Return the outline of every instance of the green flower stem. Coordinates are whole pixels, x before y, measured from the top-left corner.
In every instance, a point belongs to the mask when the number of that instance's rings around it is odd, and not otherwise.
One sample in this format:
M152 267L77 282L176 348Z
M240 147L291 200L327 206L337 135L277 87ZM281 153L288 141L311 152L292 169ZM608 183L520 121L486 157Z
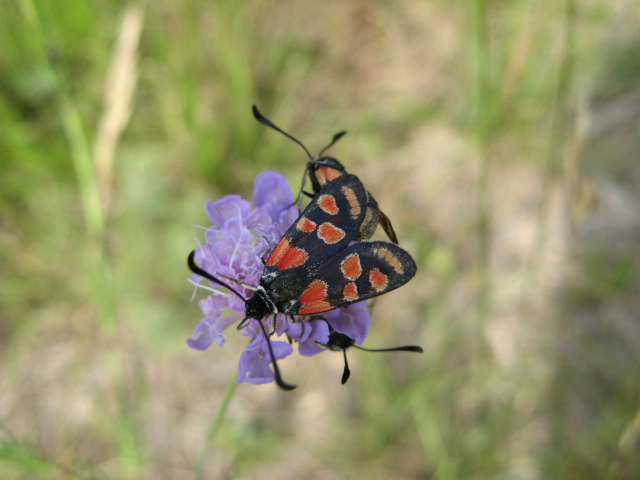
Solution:
M238 385L234 379L230 384L225 393L222 403L214 420L196 460L195 467L194 479L199 480L203 479L203 467L207 456L221 428L227 412L228 408L235 393Z

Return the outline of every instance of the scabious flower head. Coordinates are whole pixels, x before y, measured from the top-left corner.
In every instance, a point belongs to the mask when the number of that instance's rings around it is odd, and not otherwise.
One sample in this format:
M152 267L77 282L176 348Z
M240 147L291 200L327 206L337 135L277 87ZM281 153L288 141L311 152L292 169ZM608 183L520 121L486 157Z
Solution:
M253 204L237 195L228 195L216 201L207 202L205 209L212 224L205 232L205 243L196 250L195 260L201 268L232 287L246 299L253 295L253 291L228 279L234 279L245 284L255 286L259 284L263 269L262 257L277 244L289 227L299 217L299 209L295 206L291 189L282 175L273 171L264 171L257 176L254 183ZM274 322L269 318L262 319L263 325L268 329L274 326L276 336L283 335L299 343L298 352L304 356L311 356L326 350L323 346L329 341L330 325L334 330L349 336L360 344L367 336L370 320L369 313L364 309L365 301L344 308L324 313L310 320L298 318L293 323L287 315L277 314ZM232 292L210 282L211 288L198 284L210 293L198 303L205 315L187 343L193 349L204 350L214 343L222 347L225 340L223 333L226 328L237 323L245 317L245 302ZM269 365L271 361L266 338L256 319L248 319L240 331L252 339L240 358L238 383L244 382L258 384L273 382L274 376ZM294 350L288 341L271 341L275 358L279 360L291 354ZM196 281L202 278L194 274L191 280Z

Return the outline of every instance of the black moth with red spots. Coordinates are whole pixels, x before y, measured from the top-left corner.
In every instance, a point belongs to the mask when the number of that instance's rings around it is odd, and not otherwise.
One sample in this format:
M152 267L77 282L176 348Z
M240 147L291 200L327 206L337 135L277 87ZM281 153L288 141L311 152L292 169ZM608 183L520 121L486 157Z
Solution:
M193 272L229 289L245 301L245 317L258 320L268 340L267 334L261 321L265 317L279 313L293 315L311 315L321 313L384 294L405 284L415 275L417 267L411 256L397 245L379 241L350 244L356 238L367 213L366 202L367 194L362 184L355 175L345 174L332 181L313 199L275 247L267 259L260 282L251 298L245 299L233 289L196 265L192 251L188 263ZM276 381L281 388L290 389L296 388L282 380L272 352L271 353Z
M322 149L318 155L312 156L307 148L298 140L278 127L260 113L254 104L253 109L254 117L261 123L283 134L301 146L309 157L302 182L301 193L311 197L317 194L330 182L347 173L344 167L337 159L322 154L344 135L346 131L336 133L329 145ZM366 200L367 212L358 233L352 240L357 241L367 240L373 235L379 223L393 244L398 244L398 240L389 218L380 210L376 201L370 193L366 190ZM307 174L310 178L313 190L313 194L304 191Z
M310 203L298 219L288 230L267 259L260 286L269 292L271 300L280 313L306 315L321 313L377 296L400 287L415 275L416 264L408 253L396 245L379 241L358 243L348 246L357 235L366 215L366 193L362 184L355 175L346 174L329 183Z

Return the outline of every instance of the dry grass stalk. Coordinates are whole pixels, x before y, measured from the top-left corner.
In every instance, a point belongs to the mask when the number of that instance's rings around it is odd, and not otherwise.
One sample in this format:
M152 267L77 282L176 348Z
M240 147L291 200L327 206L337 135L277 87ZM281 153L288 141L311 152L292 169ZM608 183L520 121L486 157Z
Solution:
M142 30L143 20L143 9L138 5L130 5L124 15L117 43L115 47L106 79L104 100L105 110L98 127L96 140L93 153L93 159L98 180L101 199L104 214L108 213L111 196L112 175L115 152L120 137L129 119L132 108L132 98L138 76L137 71L137 58L136 54Z

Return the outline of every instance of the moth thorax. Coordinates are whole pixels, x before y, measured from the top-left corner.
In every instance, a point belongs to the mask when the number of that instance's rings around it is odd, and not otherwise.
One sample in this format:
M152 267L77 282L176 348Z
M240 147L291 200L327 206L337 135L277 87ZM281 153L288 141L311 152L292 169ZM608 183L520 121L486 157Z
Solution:
M246 316L253 319L260 320L272 313L277 313L275 306L263 288L259 286L252 297L247 300L246 305Z
M315 157L309 161L307 167L311 170L316 170L327 167L333 169L337 170L344 174L346 171L344 167L341 162L336 159L332 157Z
M317 158L317 157L307 162L307 169L310 176L315 193L318 193L325 185L346 173L344 166L336 159L329 157L325 157Z

